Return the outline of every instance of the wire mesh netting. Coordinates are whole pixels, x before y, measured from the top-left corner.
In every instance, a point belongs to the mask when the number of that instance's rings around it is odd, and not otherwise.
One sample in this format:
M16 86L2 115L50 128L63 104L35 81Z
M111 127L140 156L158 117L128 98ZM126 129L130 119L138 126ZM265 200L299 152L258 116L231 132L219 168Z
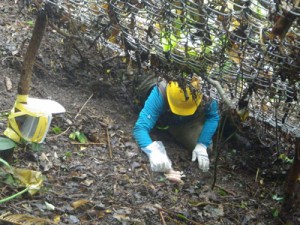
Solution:
M257 123L266 123L294 136L300 136L300 106L299 102L300 76L300 42L299 21L300 11L299 0L274 1L258 0L161 0L57 0L44 0L44 3L48 3L59 12L60 17L70 17L85 26L82 32L86 38L97 41L97 45L109 47L114 51L123 52L125 48L136 61L137 53L146 53L159 57L163 62L179 65L201 75L204 79L208 77L219 82L225 92L225 97L229 99L236 108L246 106L250 112L251 117L256 119ZM208 82L204 82L203 87L208 89L211 96L218 99L222 97Z

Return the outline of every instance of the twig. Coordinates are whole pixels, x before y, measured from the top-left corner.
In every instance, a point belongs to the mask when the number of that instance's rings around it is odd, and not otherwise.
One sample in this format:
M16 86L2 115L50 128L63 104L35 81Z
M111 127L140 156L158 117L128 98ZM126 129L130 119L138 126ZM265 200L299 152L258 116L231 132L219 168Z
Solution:
M168 210L155 205L154 204L154 208L159 209L157 210L162 211L164 212L174 216L179 217L177 214ZM193 224L199 225L203 225L202 224L192 220L188 219L189 218L184 218L185 220Z
M63 31L54 24L53 23L49 23L49 26L59 34L65 37L70 38L77 40L80 40L80 37L75 35L70 35Z
M111 27L111 23L108 23L100 32L97 37L93 40L92 44L90 45L88 49L90 50L95 44L97 41L101 36L107 29L110 25Z
M216 187L223 190L228 193L232 195L233 196L237 196L235 195L237 194L232 191L226 189L218 185L215 185L215 187Z
M98 143L94 142L96 143L91 142L85 143L71 142L71 144L76 145L102 145L105 143Z
M73 48L77 51L80 57L82 62L85 63L87 62L87 60L83 55L80 49L74 44L73 43Z
M108 124L102 121L101 122L102 118L98 116L88 116L91 118L95 118L99 121L98 122L101 126L108 127ZM94 113L92 111L89 112Z
M58 137L66 133L66 131L67 133L70 128L69 126L67 129L59 134L52 136L46 138L49 139L53 139Z
M194 207L200 207L208 205L212 205L217 206L219 205L217 203L209 202L199 202L195 204L190 204Z
M93 96L93 94L90 95L90 96L80 109L76 115L75 114L74 120L78 117L80 113L86 105L88 102ZM60 136L66 133L70 128L69 126L66 130L59 134L51 137L48 137L48 139L52 139ZM82 144L81 142L80 144Z
M49 74L47 70L41 63L37 62L35 62L34 65L41 70L47 75Z
M224 90L218 81L212 79L208 77L207 76L207 81L215 87L225 103L229 108L230 106L230 109L234 109L235 108L233 104L231 103L233 102L224 95L226 94Z
M146 170L146 172L152 181L152 179L153 179L151 174L148 169L147 165L143 164L142 163L142 168Z
M120 54L117 54L113 55L113 56L106 59L102 61L101 60L101 64L103 64L116 58L120 56Z
M217 178L218 163L219 157L221 153L221 146L226 143L234 134L234 133L229 136L223 143L223 144L221 143L220 142L222 135L223 137L226 122L228 118L228 114L226 114L224 122L222 126L218 126L217 139L217 144L213 146L214 149L216 153L215 154L214 170L214 174L213 181L211 189L213 190L215 186Z
M90 96L80 109L79 111L74 118L74 120L78 117L81 112L86 105L93 96L93 94L90 95Z
M255 181L256 182L257 182L260 171L259 167L256 172Z
M112 149L110 140L108 127L106 127L106 130L107 142L109 150L109 155L112 160Z
M166 225L166 222L165 221L161 210L159 210L159 214L161 218L162 222L163 225Z

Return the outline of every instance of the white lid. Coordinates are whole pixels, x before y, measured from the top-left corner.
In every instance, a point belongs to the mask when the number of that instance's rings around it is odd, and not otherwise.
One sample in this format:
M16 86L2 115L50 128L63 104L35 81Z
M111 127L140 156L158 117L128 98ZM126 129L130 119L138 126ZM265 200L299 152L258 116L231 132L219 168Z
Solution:
M66 112L65 108L62 105L55 101L47 99L43 99L31 98L30 97L27 99L27 103L26 108L31 111L42 112L49 114L57 114Z

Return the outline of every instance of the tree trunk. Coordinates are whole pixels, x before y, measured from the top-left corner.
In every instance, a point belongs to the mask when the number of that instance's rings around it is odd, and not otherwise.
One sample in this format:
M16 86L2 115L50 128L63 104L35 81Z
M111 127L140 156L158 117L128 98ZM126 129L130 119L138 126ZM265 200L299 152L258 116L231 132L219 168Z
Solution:
M21 95L28 95L29 93L33 67L40 44L42 40L47 23L47 17L45 11L40 11L42 12L38 13L33 32L28 48L26 54L24 58L23 65L21 71L21 77L18 86L18 94Z

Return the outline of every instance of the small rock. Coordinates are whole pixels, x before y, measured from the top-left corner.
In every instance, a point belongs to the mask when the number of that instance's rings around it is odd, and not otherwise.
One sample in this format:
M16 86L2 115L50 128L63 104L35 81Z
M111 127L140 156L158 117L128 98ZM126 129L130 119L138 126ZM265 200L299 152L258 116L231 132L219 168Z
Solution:
M75 224L80 223L80 221L76 216L72 215L69 216L69 221L71 224Z

